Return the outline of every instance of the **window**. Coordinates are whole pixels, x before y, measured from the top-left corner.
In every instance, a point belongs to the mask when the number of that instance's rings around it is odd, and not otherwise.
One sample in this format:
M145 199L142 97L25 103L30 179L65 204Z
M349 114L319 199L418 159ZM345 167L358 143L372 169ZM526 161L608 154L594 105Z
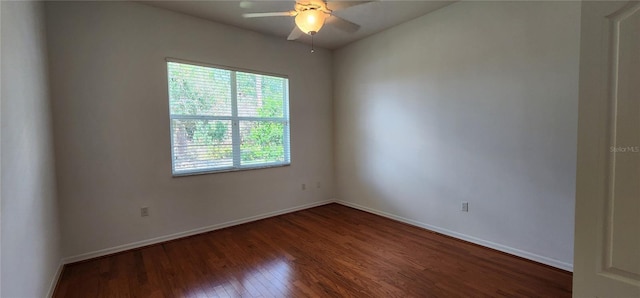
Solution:
M168 75L170 117L172 145L172 171L174 176L201 173L206 173L288 165L290 160L288 97L288 79L284 77L260 74L237 70L190 64L174 61L167 61Z

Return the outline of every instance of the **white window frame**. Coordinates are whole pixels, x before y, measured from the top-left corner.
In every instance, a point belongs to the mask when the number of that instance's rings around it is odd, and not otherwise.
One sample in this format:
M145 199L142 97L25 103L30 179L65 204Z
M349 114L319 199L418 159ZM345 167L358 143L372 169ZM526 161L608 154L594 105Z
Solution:
M289 77L285 75L211 64L172 58L165 58L167 85L167 95L169 111L171 150L172 176L176 177L196 175L228 172L288 166L291 164L290 139L289 89ZM168 66L170 62L226 70L231 72L231 94L232 116L187 115L173 115L171 112L171 106L169 76ZM208 120L212 121L219 120L232 121L232 150L233 166L181 171L176 171L175 166L174 140L173 135L173 119ZM275 117L271 118L261 117L250 117L238 116L237 101L237 93L236 76L237 72L276 77L285 79L283 88L284 90L283 117ZM284 161L278 162L265 163L245 165L241 165L241 156L240 121L260 121L283 122L283 139Z

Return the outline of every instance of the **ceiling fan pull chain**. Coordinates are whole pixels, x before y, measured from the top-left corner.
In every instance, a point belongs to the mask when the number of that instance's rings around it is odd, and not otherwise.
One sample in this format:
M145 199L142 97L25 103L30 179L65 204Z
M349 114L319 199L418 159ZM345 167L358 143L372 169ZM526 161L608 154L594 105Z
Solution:
M311 53L314 53L315 52L314 47L314 34L312 34L311 37Z

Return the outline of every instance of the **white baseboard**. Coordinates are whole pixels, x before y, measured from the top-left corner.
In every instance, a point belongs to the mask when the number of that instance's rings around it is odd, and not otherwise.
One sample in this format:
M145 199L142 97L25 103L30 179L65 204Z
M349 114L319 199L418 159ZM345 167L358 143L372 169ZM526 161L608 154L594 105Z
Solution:
M54 292L61 275L65 264L61 259L58 265L58 266L58 267L50 283L49 289L46 297L53 297Z
M427 224L399 216L349 202L339 200L335 200L335 202L343 205L381 216L392 219L415 226L436 232L473 243L500 251L534 261L554 267L568 271L573 272L573 264L564 262L525 251L500 244L459 233L450 230Z
M335 202L332 200L326 200L324 201L316 202L299 206L293 207L249 217L213 225L186 231L158 237L117 246L96 251L82 254L65 258L62 260L62 264L67 264L81 261L99 257L124 251L164 242L190 236L212 231L228 227L250 222L267 218L319 206Z
M554 267L573 272L573 264L564 262L532 253L500 244L470 236L442 228L381 211L360 205L345 201L337 200L326 200L276 211L218 224L163 236L135 242L69 257L62 259L58 270L52 282L49 292L53 294L58 279L64 265L120 252L190 236L258 220L319 206L332 203L337 203L367 212L402 222L449 236L494 249L541 263Z

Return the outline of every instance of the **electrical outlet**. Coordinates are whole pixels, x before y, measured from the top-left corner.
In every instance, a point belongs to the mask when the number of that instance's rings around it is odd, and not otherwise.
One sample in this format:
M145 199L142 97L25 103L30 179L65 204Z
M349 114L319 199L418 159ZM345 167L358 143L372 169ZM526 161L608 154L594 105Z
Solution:
M301 184L301 188L302 190L306 190L306 184L302 183L304 184Z
M466 212L468 212L468 207L469 203L467 202L462 202L461 209L461 211Z
M141 217L144 217L149 216L149 212L148 207L143 207L140 209Z

